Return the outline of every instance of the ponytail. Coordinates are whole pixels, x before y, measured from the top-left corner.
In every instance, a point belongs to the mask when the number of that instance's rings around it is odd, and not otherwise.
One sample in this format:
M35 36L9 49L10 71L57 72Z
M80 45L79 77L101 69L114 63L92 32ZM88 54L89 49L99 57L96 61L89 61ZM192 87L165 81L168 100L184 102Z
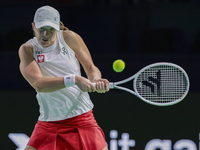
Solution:
M60 23L60 30L68 30L68 28L64 26L63 22L61 20Z

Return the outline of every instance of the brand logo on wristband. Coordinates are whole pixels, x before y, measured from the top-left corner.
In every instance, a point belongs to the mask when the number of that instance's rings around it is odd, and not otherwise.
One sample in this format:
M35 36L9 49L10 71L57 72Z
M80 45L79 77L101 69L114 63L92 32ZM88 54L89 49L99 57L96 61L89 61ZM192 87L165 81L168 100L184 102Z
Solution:
M68 75L64 77L64 83L66 87L69 87L75 85L75 75L71 74L72 75Z
M45 56L46 55L37 55L37 62L40 63L44 62Z

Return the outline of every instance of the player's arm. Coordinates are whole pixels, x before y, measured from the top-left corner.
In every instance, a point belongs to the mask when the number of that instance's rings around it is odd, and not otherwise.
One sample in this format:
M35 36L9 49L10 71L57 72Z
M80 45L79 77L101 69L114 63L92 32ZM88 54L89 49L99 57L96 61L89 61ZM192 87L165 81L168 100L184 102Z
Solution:
M109 90L108 85L109 84L108 80L104 79L101 78L101 73L99 69L95 66L93 62L89 51L87 47L81 37L77 34L71 31L67 30L65 31L64 32L64 38L68 45L74 50L76 57L79 61L83 67L89 80L93 83L96 83L96 88L97 92L105 92ZM78 77L77 79L79 80Z
M33 57L33 48L31 44L30 43L26 43L22 45L19 50L20 64L20 70L23 76L29 83L33 88L39 92L52 92L60 89L65 88L64 81L64 77L43 77L40 69Z

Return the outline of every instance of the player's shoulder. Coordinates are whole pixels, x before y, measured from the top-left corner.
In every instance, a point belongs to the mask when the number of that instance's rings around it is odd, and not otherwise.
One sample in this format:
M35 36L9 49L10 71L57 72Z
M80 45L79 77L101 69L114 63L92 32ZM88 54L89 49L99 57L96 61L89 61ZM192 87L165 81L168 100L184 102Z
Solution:
M31 54L32 56L33 52L33 47L31 43L25 42L27 43L22 44L20 47L18 53L19 51L19 55L22 55L26 54L30 55Z
M68 41L69 40L75 40L81 38L80 35L75 32L71 30L65 30L64 29L63 34L64 39Z

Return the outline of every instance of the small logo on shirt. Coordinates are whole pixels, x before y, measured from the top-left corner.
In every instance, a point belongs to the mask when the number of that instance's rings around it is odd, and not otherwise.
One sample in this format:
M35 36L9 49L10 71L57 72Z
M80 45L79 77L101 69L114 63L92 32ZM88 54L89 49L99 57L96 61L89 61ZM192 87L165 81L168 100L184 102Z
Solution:
M46 55L37 55L37 62L40 63L44 62L45 56Z
M36 51L36 53L37 55L43 53L40 51Z
M67 54L67 51L65 47L62 47L62 53L63 55Z

